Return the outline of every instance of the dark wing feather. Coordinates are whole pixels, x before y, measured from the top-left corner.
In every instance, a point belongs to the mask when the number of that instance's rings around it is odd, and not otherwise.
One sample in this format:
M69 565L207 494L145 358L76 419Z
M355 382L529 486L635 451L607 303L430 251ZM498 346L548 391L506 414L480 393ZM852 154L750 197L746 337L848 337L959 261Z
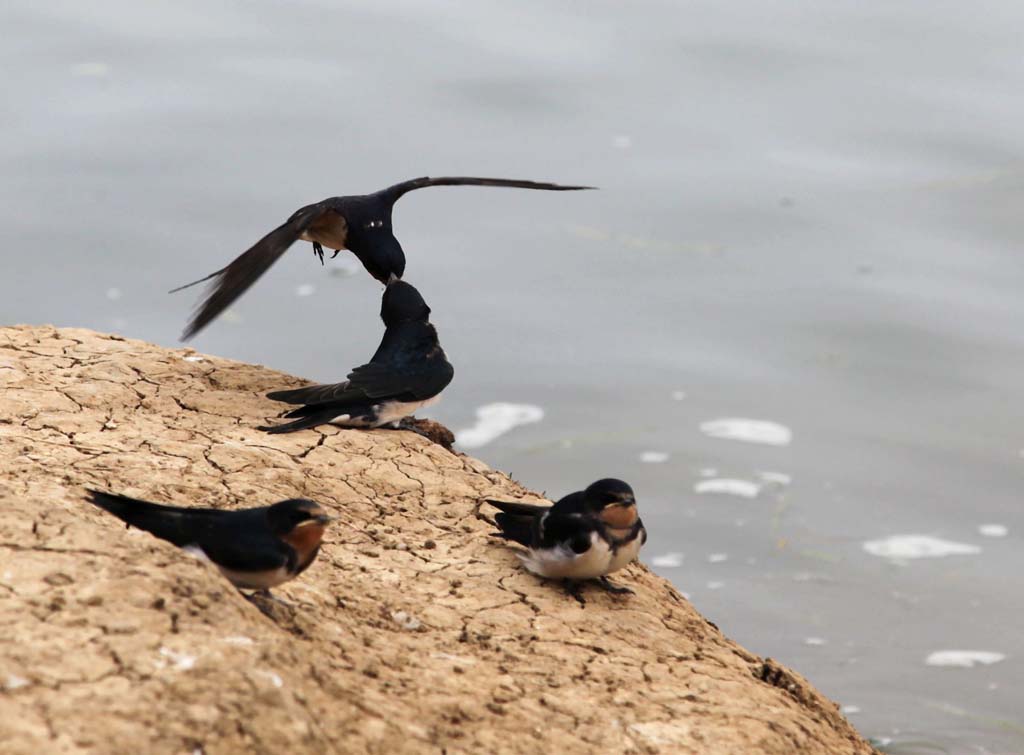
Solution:
M523 517L536 517L550 510L550 506L546 505L540 505L517 502L509 502L490 499L485 499L487 503L507 514Z
M551 183L511 179L476 177L421 177L396 184L378 193L393 202L408 192L423 188L437 186L476 186L499 187L554 191L569 191L594 189L595 187L572 185L563 185Z
M316 404L339 400L346 396L350 384L348 380L340 383L312 385L294 389L271 392L265 395L272 400L293 404Z
M236 512L232 519L223 520L204 530L197 544L211 561L228 569L243 571L257 571L272 570L285 566L294 568L297 556L293 548L272 534L265 524L265 513L250 510L245 512ZM258 522L254 515L250 521L241 521L244 514L258 514L261 518Z
M371 362L354 369L348 376L348 380L336 384L316 385L295 389L268 393L267 397L273 400L313 407L325 406L334 406L341 408L353 402L374 402L378 400L394 398L411 400L415 398L408 386L410 380L409 376L384 364Z
M590 536L592 532L598 529L599 525L593 518L578 514L565 514L552 511L548 516L544 517L535 531L535 537L532 547L546 549L561 546L567 546L577 553L582 553L590 547Z
M520 544L529 547L533 539L534 519L499 512L495 517L495 521L499 528L497 535L503 538Z
M265 236L226 267L194 283L213 278L217 279L184 330L182 339L186 340L194 336L236 300L292 245L313 222L329 209L321 203L303 208L297 212L286 222ZM193 285L189 284L176 290Z

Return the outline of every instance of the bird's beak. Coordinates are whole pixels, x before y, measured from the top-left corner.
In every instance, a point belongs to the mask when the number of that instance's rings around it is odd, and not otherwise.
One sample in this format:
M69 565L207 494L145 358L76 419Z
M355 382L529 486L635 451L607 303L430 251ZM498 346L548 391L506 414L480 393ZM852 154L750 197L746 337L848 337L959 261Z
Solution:
M398 276L393 273L391 273L389 277L388 281L386 285L390 285L392 283L401 280Z
M330 516L325 514L321 514L314 517L313 521L325 525L333 521L337 521L337 517Z

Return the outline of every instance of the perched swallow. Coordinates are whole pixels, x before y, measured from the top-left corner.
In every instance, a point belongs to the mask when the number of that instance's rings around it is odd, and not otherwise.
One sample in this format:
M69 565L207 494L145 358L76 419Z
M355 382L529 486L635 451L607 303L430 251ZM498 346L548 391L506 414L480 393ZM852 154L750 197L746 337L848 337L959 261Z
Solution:
M312 241L314 253L323 264L324 247L335 250L333 257L341 250L351 250L373 277L386 285L392 277L403 277L406 262L403 250L393 233L392 212L395 202L407 192L427 187L464 185L517 188L553 191L585 190L593 187L562 185L521 180L468 177L423 177L403 182L371 194L329 198L299 209L283 224L269 233L227 266L201 279L172 290L172 293L214 278L218 279L186 327L182 337L186 341L204 328L243 293L297 240Z
M285 500L269 506L232 511L207 508L188 508L162 505L90 489L90 501L128 524L144 531L213 562L234 586L241 589L256 590L268 595L270 589L296 577L311 565L317 556L326 526L332 518L315 502L303 499Z
M578 581L596 579L603 588L614 593L633 593L631 589L612 584L605 576L620 569L635 559L647 538L646 531L638 515L633 491L627 483L616 479L601 479L583 490L569 494L550 506L491 500L486 501L502 512L494 516L500 531L498 536L525 546L529 550L519 556L527 570L542 577L564 579L572 595L582 603L578 590Z
M397 423L420 408L435 403L454 375L454 370L440 345L436 330L428 319L431 311L416 288L407 282L395 279L386 287L382 300L381 317L386 327L381 343L369 363L353 369L345 382L268 393L267 398L301 406L284 415L295 420L281 425L259 428L270 433L285 433L330 423L346 426L373 428Z

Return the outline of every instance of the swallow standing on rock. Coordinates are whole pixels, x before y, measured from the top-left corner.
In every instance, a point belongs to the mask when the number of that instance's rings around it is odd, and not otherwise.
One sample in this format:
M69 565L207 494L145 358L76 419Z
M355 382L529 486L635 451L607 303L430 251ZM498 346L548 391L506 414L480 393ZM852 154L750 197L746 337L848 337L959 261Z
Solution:
M301 406L283 415L295 421L280 425L259 428L270 433L287 433L329 423L345 426L371 428L387 425L400 426L401 421L422 407L435 403L454 375L454 370L440 345L436 330L428 319L431 311L416 288L407 282L395 279L386 287L382 300L381 317L386 327L381 343L369 363L353 369L345 382L268 393L267 398Z
M297 240L312 241L314 253L323 264L323 247L335 250L334 257L341 250L351 250L373 277L386 285L392 277L402 278L405 268L405 255L392 229L392 212L395 202L407 192L427 187L464 185L517 188L553 191L584 190L592 187L562 185L521 180L469 177L422 177L397 184L371 194L329 198L299 209L283 224L269 233L227 266L201 279L172 290L173 293L213 278L218 279L183 332L183 340L189 339L206 326L243 293Z
M613 593L633 593L631 589L613 584L606 577L633 561L647 538L646 531L638 515L633 490L623 481L609 478L597 481L584 490L571 493L550 506L492 500L486 501L501 511L494 517L500 530L499 536L525 546L527 551L519 556L525 567L533 573L543 577L564 579L571 594L583 604L582 597L578 594L579 581L596 579L603 588Z
M317 503L304 499L285 500L269 506L232 511L207 508L189 508L161 505L124 496L89 490L91 502L132 526L143 530L214 563L231 583L239 589L255 590L268 597L270 589L294 578L310 566L317 556L326 526L332 519Z

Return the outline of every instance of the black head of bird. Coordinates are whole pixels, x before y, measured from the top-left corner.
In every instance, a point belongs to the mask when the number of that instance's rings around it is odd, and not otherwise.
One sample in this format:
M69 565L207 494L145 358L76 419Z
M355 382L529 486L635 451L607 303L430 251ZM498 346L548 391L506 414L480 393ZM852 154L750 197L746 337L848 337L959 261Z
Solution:
M612 478L606 478L593 483L585 489L583 497L585 507L608 524L614 527L621 527L630 526L637 516L636 511L636 502L633 490L628 484L620 480Z
M377 280L386 285L392 277L403 278L406 266L406 258L400 243L393 233L392 220L393 199L377 199L377 195L371 195L363 202L358 203L348 211L346 246L360 261L368 272Z
M320 505L308 499L289 499L274 504L266 509L267 519L272 532L279 537L283 537L300 529L318 529L322 532L325 527L332 519Z
M391 327L403 322L426 322L430 316L431 310L417 289L410 284L402 280L392 279L382 296L381 317L386 327Z

